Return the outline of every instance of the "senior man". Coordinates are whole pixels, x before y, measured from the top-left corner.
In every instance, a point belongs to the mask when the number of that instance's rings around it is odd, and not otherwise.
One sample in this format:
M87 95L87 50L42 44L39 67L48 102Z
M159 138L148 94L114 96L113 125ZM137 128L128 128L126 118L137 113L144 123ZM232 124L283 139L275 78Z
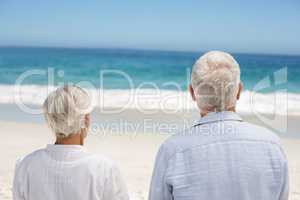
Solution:
M90 111L89 106L90 100L88 94L82 89L76 86L66 86L56 90L49 95L44 104L44 112L46 120L48 124L56 135L56 140L55 144L49 144L46 148L35 151L18 162L16 168L13 189L13 199L16 200L129 200L125 185L121 177L119 170L113 162L99 155L95 155L90 153L83 147L85 138L86 138L90 124Z
M194 65L191 78L190 92L193 99L197 103L201 116L200 120L188 129L169 138L161 147L158 153L152 179L149 200L288 200L288 171L287 160L280 144L279 138L268 129L245 122L235 112L236 102L239 98L242 90L242 84L240 80L240 70L239 65L231 55L225 52L213 51L205 54Z

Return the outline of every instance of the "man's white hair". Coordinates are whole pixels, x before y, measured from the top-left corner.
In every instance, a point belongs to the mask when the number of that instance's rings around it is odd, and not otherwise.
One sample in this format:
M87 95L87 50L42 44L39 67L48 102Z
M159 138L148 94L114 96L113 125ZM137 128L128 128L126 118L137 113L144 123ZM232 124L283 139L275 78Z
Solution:
M70 86L68 85L63 87L59 88L51 93L50 94L45 101L43 105L44 113L45 118L48 124L56 135L56 136L60 138L64 138L70 136L70 135L79 133L81 129L85 127L85 115L90 112L89 105L90 107L90 99L88 93L81 88L77 86Z
M217 112L224 111L235 106L237 94L239 89L240 77L240 69L239 65L235 59L229 54L224 52L218 51L210 51L202 56L198 61L194 64L191 77L191 83L194 90L197 103L200 110L212 110Z

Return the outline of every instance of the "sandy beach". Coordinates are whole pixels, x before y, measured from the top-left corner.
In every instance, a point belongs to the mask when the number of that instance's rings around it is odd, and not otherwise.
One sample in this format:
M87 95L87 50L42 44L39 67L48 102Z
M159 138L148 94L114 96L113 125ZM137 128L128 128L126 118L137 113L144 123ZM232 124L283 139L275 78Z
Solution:
M140 132L133 133L127 132L118 133L110 134L112 133L104 134L93 130L86 142L86 147L92 152L102 154L116 161L119 165L126 181L132 200L140 200L147 199L147 196L155 155L161 143L171 135L165 134L160 134ZM15 161L19 158L39 148L43 148L47 143L53 143L54 139L52 134L45 124L41 123L33 123L22 121L23 122L1 121L0 122L1 131L0 135L2 139L0 142L0 155L1 159L0 170L0 200L11 200L12 196L11 192L14 169ZM291 200L300 200L300 160L299 156L300 148L300 140L286 137L282 141L289 160L290 176ZM114 120L111 118L107 117L107 119ZM175 118L179 116L172 116Z
M56 138L45 122L45 118L58 137L57 144L82 144L88 125L90 129L84 145L89 152L99 154L112 160L118 165L128 188L130 200L147 200L156 154L166 139L178 133L188 137L183 130L191 127L207 113L224 121L233 121L224 114L214 114L209 112L234 111L243 119L233 122L217 124L208 118L207 122L197 124L209 140L209 144L201 138L189 138L179 137L179 142L169 142L181 151L179 156L167 147L162 149L162 160L166 162L157 170L171 183L173 195L185 199L201 198L200 188L211 196L207 200L236 198L243 195L261 200L268 200L274 196L286 196L286 163L284 158L284 170L279 163L282 159L268 147L277 142L266 140L258 134L264 131L251 126L236 125L238 121L246 121L269 129L280 138L288 160L290 193L289 200L300 200L300 25L300 0L282 1L116 1L34 1L0 0L0 200L13 200L12 190L16 162L36 150L47 148L47 144L55 144ZM91 165L85 165L86 172L72 162L60 165L60 160L44 157L37 159L41 166L37 170L30 165L34 174L30 176L30 182L36 177L41 184L24 184L24 180L16 182L20 195L41 200L55 197L85 200L90 197L105 198L106 194L115 195L111 189L119 188L118 193L124 189L108 179L118 179L114 169L105 170L92 160ZM161 199L155 194L168 195L165 190L154 190L153 200ZM262 151L255 147L255 138L265 143ZM65 160L70 155L54 151L53 155ZM26 169L17 174L17 180L26 179ZM246 145L239 143L236 136L244 138ZM103 189L103 195L97 195L99 188ZM221 141L214 134L223 136ZM226 151L237 153L238 157ZM36 185L47 186L39 189ZM62 149L56 145L53 149ZM58 93L51 93L59 88ZM202 126L209 123L213 126ZM113 186L108 188L107 182Z

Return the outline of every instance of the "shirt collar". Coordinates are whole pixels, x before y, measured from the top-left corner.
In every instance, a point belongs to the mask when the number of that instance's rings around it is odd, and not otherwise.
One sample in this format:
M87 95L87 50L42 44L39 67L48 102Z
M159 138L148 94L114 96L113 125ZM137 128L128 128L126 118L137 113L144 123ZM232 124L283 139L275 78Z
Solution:
M217 122L222 121L243 121L241 117L236 114L235 112L228 111L225 111L221 112L211 112L204 116L205 117L200 118L200 120L196 121L193 125L194 127L197 126L204 124Z
M60 145L48 144L46 150L47 151L49 158L50 158L55 161L60 162L71 162L76 161L80 159L85 157L85 153L87 153L87 152L83 146L79 145Z
M85 147L84 147L80 145L62 145L48 144L47 146L47 150L52 151L85 151Z

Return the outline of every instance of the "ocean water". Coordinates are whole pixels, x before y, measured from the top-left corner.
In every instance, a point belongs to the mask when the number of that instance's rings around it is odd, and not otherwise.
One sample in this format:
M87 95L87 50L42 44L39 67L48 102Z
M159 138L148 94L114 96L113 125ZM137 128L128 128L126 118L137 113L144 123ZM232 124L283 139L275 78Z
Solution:
M88 83L87 88L93 93L105 92L105 106L110 107L125 105L132 91L136 92L132 102L128 107L134 107L138 104L148 108L156 108L161 107L162 99L167 96L177 95L174 99L169 98L164 105L169 108L189 108L193 107L187 93L187 87L189 83L189 77L192 65L203 52L177 52L157 51L110 49L77 49L43 48L0 48L0 103L16 103L16 96L24 102L34 104L41 104L46 95L46 88L47 84L53 85L52 90L58 85L66 83ZM245 90L239 105L240 110L248 112L254 99L256 99L255 107L264 112L272 112L276 109L281 110L284 103L291 112L298 112L300 96L300 56L269 55L233 54L241 68L241 78L244 84ZM14 90L17 82L21 84L18 91ZM49 82L49 73L51 77Z

